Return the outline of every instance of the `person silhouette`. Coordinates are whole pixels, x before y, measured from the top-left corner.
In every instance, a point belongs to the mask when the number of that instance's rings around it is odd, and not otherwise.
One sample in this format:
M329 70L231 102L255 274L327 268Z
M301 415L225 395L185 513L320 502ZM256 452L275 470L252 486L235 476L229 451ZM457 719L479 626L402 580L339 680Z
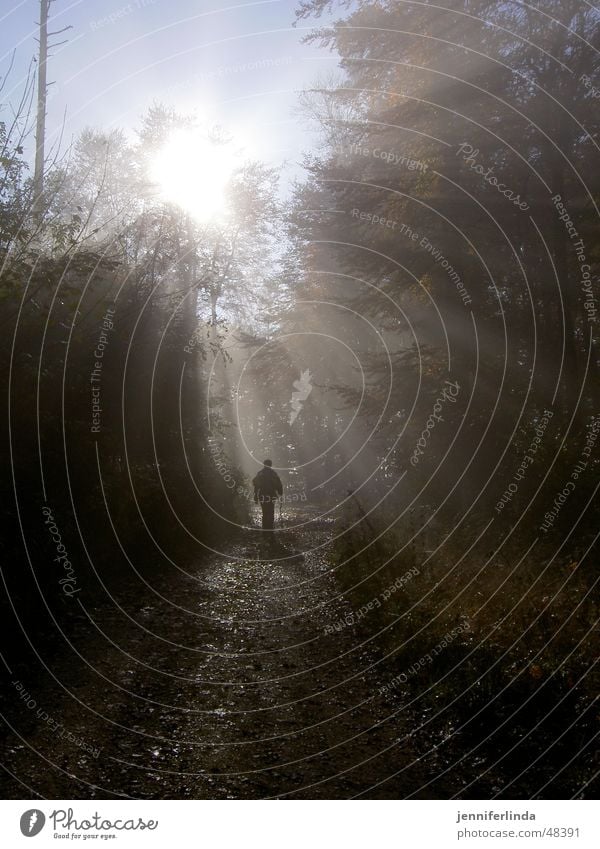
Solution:
M281 480L279 476L272 468L272 460L266 458L263 462L263 467L257 474L252 481L254 488L254 499L255 503L260 503L262 512L262 529L266 531L273 531L274 527L274 522L275 504L278 498L282 496L283 492L283 488Z

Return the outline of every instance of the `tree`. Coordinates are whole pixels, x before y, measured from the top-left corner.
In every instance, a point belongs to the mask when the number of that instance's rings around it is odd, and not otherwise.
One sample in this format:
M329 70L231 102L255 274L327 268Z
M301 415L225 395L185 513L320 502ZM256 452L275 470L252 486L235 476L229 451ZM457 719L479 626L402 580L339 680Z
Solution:
M514 431L523 415L536 420L556 380L561 387L559 413L564 427L570 422L583 381L589 333L579 282L580 260L550 195L565 197L594 268L598 257L590 226L597 213L596 120L589 111L589 91L580 79L584 69L597 67L598 57L588 47L597 40L598 22L594 10L577 2L551 3L542 13L519 4L463 0L444 5L359 2L340 20L314 30L307 39L337 51L344 77L319 86L304 99L308 115L322 126L323 151L306 162L308 178L296 193L291 231L304 272L303 287L325 301L339 302L375 322L389 351L375 349L365 334L352 338L368 379L365 414L372 419L385 412L375 435L383 458L392 446L392 466L403 470L444 377L451 371L467 397L471 395L469 420L447 413L454 426L451 452L435 476L448 490L456 484L454 469L469 468L459 487L462 500L481 490L505 449L504 436ZM300 5L300 18L316 17L335 6L320 0ZM437 469L449 442L429 451L426 468ZM338 388L348 403L355 404L360 389L353 382ZM594 410L587 403L576 412L576 423L585 424ZM472 463L473 447L480 442L485 462ZM389 355L395 365L392 383L387 376ZM405 430L413 398L419 400ZM556 346L557 326L563 343Z

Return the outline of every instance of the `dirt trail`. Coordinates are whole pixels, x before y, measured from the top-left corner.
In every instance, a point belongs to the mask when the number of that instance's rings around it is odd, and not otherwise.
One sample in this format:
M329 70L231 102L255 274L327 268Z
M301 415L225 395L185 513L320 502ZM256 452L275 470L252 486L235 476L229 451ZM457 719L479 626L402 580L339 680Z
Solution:
M271 545L261 541L259 531L241 531L222 555L212 554L188 574L171 569L141 594L138 582L117 599L124 612L114 605L103 611L88 611L91 620L73 642L84 661L71 651L52 667L64 690L51 679L23 681L38 705L29 712L24 706L16 723L23 737L9 740L7 766L30 790L14 782L15 797L35 793L48 798L126 797L141 798L349 798L363 793L367 798L400 798L412 793L424 782L417 765L375 789L369 788L412 762L409 718L403 713L383 723L391 708L377 694L379 682L373 660L353 626L329 633L327 627L351 611L339 592L326 550L333 533L332 525L304 514L305 527L280 531ZM35 715L41 709L51 716L50 722ZM65 734L53 729L52 723L61 722ZM94 751L86 752L79 738Z

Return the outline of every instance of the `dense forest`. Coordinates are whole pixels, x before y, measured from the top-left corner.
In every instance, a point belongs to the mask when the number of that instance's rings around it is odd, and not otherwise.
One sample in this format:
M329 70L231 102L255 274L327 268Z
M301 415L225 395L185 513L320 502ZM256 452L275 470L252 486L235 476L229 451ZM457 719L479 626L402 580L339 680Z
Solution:
M24 81L15 81L7 61L0 91L0 300L2 392L2 611L7 797L248 798L282 796L297 798L587 798L596 775L598 452L600 409L597 282L600 263L600 18L584 0L546 0L539 4L461 0L430 2L300 0L294 26L306 45L337 58L337 71L316 76L297 97L296 117L316 138L291 182L280 165L239 154L228 131L157 101L132 128L87 127L72 141L43 144L45 97L40 98L41 52ZM206 182L193 187L202 215L166 195L160 182L181 151L171 141L190 138L208 167L231 155L220 207L209 206L222 187ZM272 540L262 533L251 481L268 456L284 482ZM23 707L22 691L61 720L104 754L81 757L84 746L66 744ZM195 727L189 712L208 715Z

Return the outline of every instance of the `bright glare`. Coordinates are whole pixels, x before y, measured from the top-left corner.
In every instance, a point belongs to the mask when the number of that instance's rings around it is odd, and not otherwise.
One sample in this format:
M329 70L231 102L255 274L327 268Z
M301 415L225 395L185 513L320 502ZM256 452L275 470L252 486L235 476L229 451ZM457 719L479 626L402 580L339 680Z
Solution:
M233 172L241 164L239 153L233 150L231 144L214 143L202 136L198 131L188 130L175 131L163 148L156 154L151 163L150 174L151 179L158 184L160 193L164 200L177 204L200 221L206 221L217 216L224 211L226 199L226 188Z

